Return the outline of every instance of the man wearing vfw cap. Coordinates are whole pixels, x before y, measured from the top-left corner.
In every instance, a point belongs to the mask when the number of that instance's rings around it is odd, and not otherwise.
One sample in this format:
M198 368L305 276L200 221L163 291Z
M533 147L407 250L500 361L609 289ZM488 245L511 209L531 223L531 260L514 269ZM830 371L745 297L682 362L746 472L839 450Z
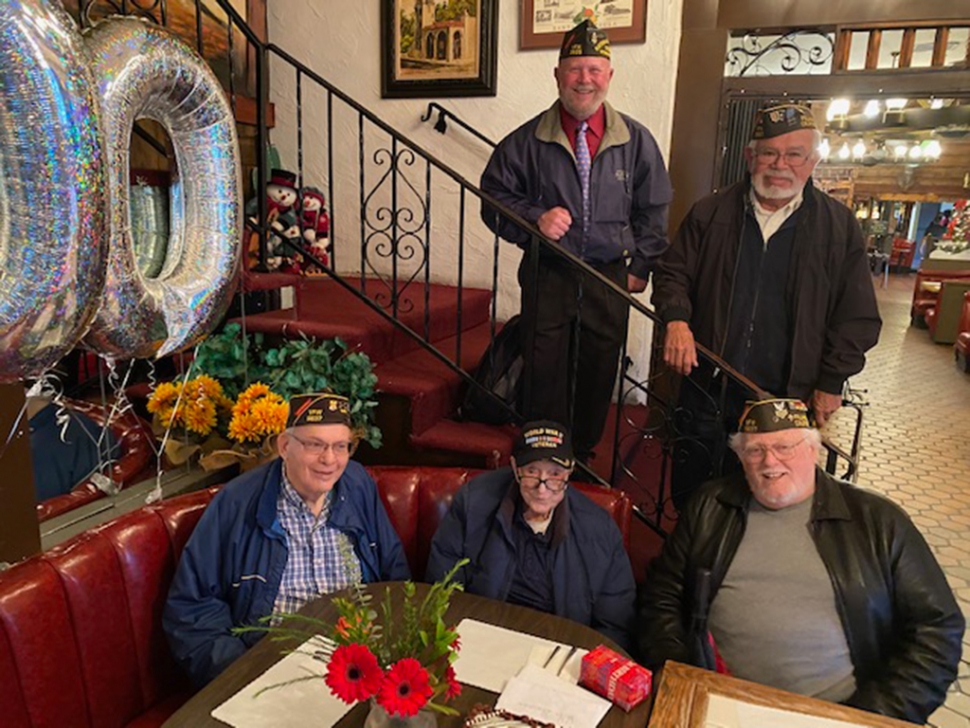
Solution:
M805 403L784 399L750 403L731 442L745 470L705 484L688 504L645 581L638 621L641 661L654 669L669 659L714 669L718 662L736 677L922 724L944 700L961 658L964 619L940 568L919 532L900 507L875 492L836 480L816 466L821 435L811 424Z
M549 109L512 132L498 144L482 176L481 188L541 231L543 235L574 254L622 288L635 292L643 291L654 262L666 247L666 216L672 188L656 140L644 126L616 110L605 101L613 73L608 35L587 20L564 35L558 66L554 70L559 98ZM620 348L626 335L627 304L600 283L580 276L553 251L540 250L538 282L531 279L529 252L524 256L518 273L522 292L523 355L532 359L531 401L526 418L548 417L569 425L571 417L577 457L585 462L602 434L614 385ZM482 219L497 235L528 250L530 235L486 204L482 207ZM572 380L572 354L578 344L578 371Z
M401 542L391 524L374 483L362 466L350 459L357 442L351 428L348 398L325 393L294 396L290 401L287 428L278 438L279 458L232 480L209 504L182 553L163 614L163 625L175 658L198 686L209 682L260 638L262 633L231 634L234 627L256 625L262 617L294 612L314 598L357 583L411 578Z
M718 381L712 384L713 368L698 365L695 340L710 349L768 393L806 400L821 426L841 404L845 381L865 367L865 352L877 343L881 325L861 231L850 209L812 186L811 175L818 162L819 135L809 108L790 104L759 110L750 144L744 149L749 171L744 180L696 203L682 223L674 241L658 263L653 301L666 326L663 359L675 371L692 377L682 383L681 407L692 415L682 438L673 476L675 501L681 507L688 494L708 477L718 463L712 462L750 394L730 386L724 411L717 417Z
M627 648L635 598L635 583L619 529L607 512L568 484L575 462L569 432L559 424L548 420L526 423L515 445L510 466L478 476L459 489L432 542L426 577L430 581L440 579L462 557L471 562L457 574L468 592L564 616L597 629Z

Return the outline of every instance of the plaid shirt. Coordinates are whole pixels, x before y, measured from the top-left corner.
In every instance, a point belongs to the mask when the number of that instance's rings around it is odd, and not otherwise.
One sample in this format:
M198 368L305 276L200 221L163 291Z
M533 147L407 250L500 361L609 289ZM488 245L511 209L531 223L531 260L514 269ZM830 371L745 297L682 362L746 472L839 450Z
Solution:
M361 568L350 538L340 530L327 525L333 496L332 490L328 493L319 518L314 516L287 478L284 470L282 476L282 485L277 504L279 522L287 536L288 558L274 606L273 615L296 612L307 602L321 595L337 591L362 580Z

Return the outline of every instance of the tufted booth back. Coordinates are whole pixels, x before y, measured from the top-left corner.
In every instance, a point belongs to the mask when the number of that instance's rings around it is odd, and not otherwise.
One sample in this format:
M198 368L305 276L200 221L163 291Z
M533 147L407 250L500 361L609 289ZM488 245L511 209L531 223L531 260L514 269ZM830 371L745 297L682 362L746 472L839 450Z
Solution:
M194 527L217 488L212 488L137 510L84 533L46 553L29 559L0 574L0 724L5 728L111 728L160 726L190 695L189 687L171 658L161 626L161 614L177 561ZM400 535L415 578L422 578L432 537L456 490L477 472L456 468L370 467L395 528ZM611 513L628 543L631 502L624 493L594 486L576 485Z

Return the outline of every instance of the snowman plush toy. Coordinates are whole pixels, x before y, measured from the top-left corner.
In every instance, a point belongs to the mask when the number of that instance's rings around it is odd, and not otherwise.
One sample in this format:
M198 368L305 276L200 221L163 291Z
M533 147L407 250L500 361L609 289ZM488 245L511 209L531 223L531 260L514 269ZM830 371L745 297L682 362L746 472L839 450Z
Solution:
M278 216L286 212L293 210L297 203L298 197L295 174L286 170L278 169L273 169L266 188L268 220L272 223ZM255 197L248 202L246 209L246 214L255 225L257 223L256 216L258 212L258 205Z
M301 209L304 232L304 238L316 257L320 259L324 264L329 264L328 256L329 244L329 216L326 209L326 201L323 192L315 187L306 187L302 189L301 200ZM314 273L324 273L311 263L307 272Z

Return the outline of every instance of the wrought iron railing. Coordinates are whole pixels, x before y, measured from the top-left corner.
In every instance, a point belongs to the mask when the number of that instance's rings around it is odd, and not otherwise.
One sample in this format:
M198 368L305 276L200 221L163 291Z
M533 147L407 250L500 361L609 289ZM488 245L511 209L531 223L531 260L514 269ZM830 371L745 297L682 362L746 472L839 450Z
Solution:
M409 139L283 49L260 39L227 0L215 0L226 16L229 44L236 30L246 39L255 77L257 166L256 180L260 261L266 263L269 234L266 203L268 131L269 65L274 61L274 87L292 89L295 139L289 145L279 124L274 131L274 146L295 148L299 187L315 176L324 177L331 217L329 262L321 259L305 246L302 253L345 289L474 387L480 387L463 368L463 290L471 284L490 289L489 334L492 341L501 326L500 311L517 311L517 296L499 286L508 261L502 253L509 248L473 218L482 204L529 233L528 251L534 264L524 273L534 280L539 273L539 253L565 262L590 280L603 285L626 303L631 321L661 324L655 312L589 265L546 238L534 226L498 202L440 158ZM689 413L680 406L672 388L664 387L662 367L644 367L643 359L658 357L652 346L646 356L629 348L629 337L622 350L618 404L611 426L613 446L610 482L633 492L638 516L662 535L672 515L666 481L679 443L690 436L680 425ZM716 407L722 406L729 386L762 398L767 394L731 368L713 352L700 345L697 352L713 378L702 386L688 377L682 386L694 387ZM429 300L433 277L454 284L457 318L453 350L443 352L432 340ZM450 118L487 144L495 143L439 105L431 104L427 118L437 109L442 126ZM309 133L325 151L315 162L308 160ZM706 452L711 472L718 472L721 452ZM401 318L423 307L420 325L408 324ZM334 186L337 178L345 182L356 177L355 190ZM167 16L165 0L155 2L162 23ZM856 468L852 452L835 455ZM308 104L313 106L313 128L305 123ZM229 52L230 82L234 75L235 53ZM645 475L644 459L656 461ZM340 122L339 145L335 133Z

